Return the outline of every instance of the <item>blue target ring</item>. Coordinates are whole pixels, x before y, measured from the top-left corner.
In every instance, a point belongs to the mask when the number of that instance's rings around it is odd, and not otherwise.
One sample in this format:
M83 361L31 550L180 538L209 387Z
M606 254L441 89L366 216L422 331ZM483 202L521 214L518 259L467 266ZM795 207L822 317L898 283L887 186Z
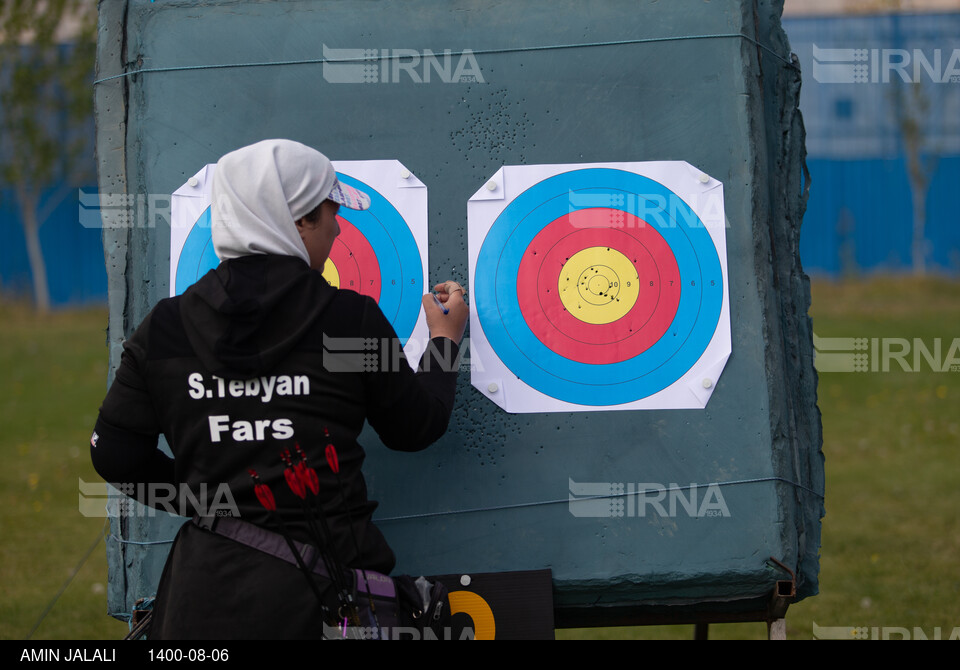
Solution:
M371 245L379 268L381 279L381 291L378 304L404 346L413 332L419 317L424 286L422 261L416 240L402 216L384 196L360 180L338 173L339 181L364 191L371 197L371 207L361 212L341 207L337 215L352 223ZM211 235L211 214L208 206L194 224L186 239L178 261L175 284L175 294L181 294L207 272L218 267L219 261L214 251Z
M420 312L424 292L423 279L423 266L417 243L405 220L392 204L380 193L360 180L338 173L339 180L368 194L372 200L370 208L361 212L341 207L338 214L356 227L370 243L380 268L381 280L381 292L378 304L400 338L401 344L405 344L415 328Z
M700 359L713 337L719 321L723 298L722 268L716 248L702 221L682 199L657 181L634 173L604 167L570 171L544 180L524 191L503 210L488 232L478 256L473 288L479 318L486 337L502 361L523 382L548 396L571 403L599 406L627 403L653 395L677 381ZM527 325L519 307L516 283L523 254L539 231L552 222L574 211L596 207L600 205L628 212L655 228L672 250L680 273L681 291L677 313L665 334L654 345L630 358L613 364L588 364L565 358L540 341Z
M186 239L178 261L175 284L175 294L180 295L191 285L210 270L216 268L219 264L219 260L214 250L211 235L211 210L208 206L194 224Z

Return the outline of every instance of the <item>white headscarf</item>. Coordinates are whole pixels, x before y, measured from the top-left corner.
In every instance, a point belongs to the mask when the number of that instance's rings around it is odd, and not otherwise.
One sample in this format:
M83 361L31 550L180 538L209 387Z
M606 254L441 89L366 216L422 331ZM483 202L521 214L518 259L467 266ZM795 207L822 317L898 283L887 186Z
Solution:
M324 155L312 148L297 142L282 139L262 141L227 154L216 164L211 193L211 231L215 252L221 261L253 254L273 254L299 257L309 264L310 260L295 223L329 197L338 182L332 164Z

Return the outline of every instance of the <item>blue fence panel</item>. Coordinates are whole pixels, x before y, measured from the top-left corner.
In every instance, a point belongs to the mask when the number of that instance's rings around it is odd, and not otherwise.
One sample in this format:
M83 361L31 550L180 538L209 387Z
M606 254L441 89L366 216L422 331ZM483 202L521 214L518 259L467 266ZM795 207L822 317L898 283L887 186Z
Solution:
M40 228L40 242L44 257L50 294L51 305L59 307L92 304L107 304L107 280L100 227L94 225L82 226L78 220L78 193L72 191L70 196L64 198ZM0 285L4 294L20 297L32 297L32 272L29 264L23 228L20 221L20 213L12 192L4 190L0 197ZM94 192L96 187L87 187L87 191Z
M905 121L916 121L921 131L921 156L928 162L931 181L926 194L927 220L925 233L928 269L960 274L960 204L951 191L960 181L960 13L943 14L800 18L784 19L784 27L805 74L801 103L807 135L808 164L813 182L801 239L801 254L806 271L839 275L864 270L911 271L912 267L913 194L910 187L902 128ZM918 112L916 93L927 108Z

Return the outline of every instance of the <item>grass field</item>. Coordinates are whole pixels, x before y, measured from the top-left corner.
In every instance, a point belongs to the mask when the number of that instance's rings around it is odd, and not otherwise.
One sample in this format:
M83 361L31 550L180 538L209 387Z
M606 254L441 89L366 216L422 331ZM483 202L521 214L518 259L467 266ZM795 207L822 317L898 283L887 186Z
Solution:
M865 627L890 631L892 637L921 633L933 638L938 628L945 639L960 625L960 572L955 571L960 549L960 371L935 372L922 356L915 367L912 353L917 341L932 352L940 341L940 362L952 356L960 367L960 283L906 278L885 278L839 284L815 281L812 311L815 332L820 338L845 337L876 340L881 363L877 372L823 372L819 381L819 405L822 412L827 484L821 555L820 594L789 608L786 630L790 639L812 639L814 627ZM97 481L86 448L106 379L105 310L59 313L40 319L22 305L0 303L0 369L4 370L0 393L0 496L0 530L3 534L0 573L5 595L0 601L0 639L24 639L40 621L31 639L116 639L126 634L126 625L106 617L106 566L102 519L77 514L78 480ZM558 638L692 638L692 625L558 631ZM761 639L767 635L763 623L711 625L710 638ZM44 611L72 576L72 580L48 612ZM909 355L897 357L905 346L911 348Z
M0 304L0 368L4 377L0 390L0 457L4 466L0 471L0 534L0 577L5 593L0 602L0 638L24 639L41 620L31 639L78 639L119 638L126 634L127 626L106 616L106 555L103 541L104 519L83 517L78 512L78 481L100 481L89 462L89 436L107 384L106 311L102 309L52 314L40 319L22 304ZM44 611L80 564L80 569L52 608L41 621ZM82 559L96 542L88 560Z

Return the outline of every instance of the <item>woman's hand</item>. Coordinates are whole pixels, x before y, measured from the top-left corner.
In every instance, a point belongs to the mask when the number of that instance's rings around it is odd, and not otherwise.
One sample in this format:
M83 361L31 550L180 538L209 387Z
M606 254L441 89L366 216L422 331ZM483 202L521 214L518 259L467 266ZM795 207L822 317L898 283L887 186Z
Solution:
M435 293L425 295L422 301L431 338L445 337L459 344L463 336L467 319L469 314L469 309L464 300L466 292L457 282L449 280L434 287ZM443 308L447 310L446 315Z

